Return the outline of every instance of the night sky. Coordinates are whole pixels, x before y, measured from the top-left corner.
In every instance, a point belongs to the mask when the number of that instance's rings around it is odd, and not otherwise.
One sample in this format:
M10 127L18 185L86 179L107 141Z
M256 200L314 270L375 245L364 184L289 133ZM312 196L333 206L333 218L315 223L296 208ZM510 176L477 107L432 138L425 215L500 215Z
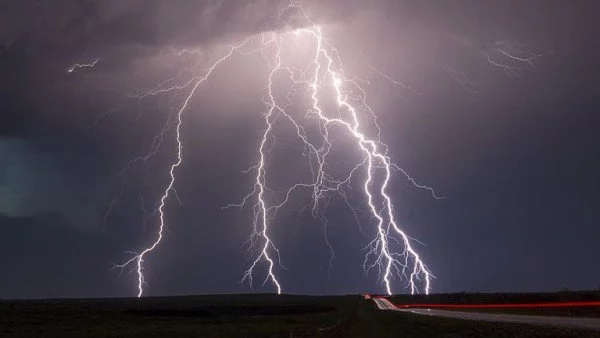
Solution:
M390 146L390 156L421 183L431 186L446 199L437 200L397 175L390 189L401 225L423 244L414 244L436 277L432 284L433 292L482 291L556 291L560 289L597 289L600 285L600 132L600 2L591 1L378 1L309 1L304 7L339 49L348 73L369 81L365 86L382 128L382 140ZM267 1L49 0L43 1L3 0L0 9L0 298L135 296L135 274L110 268L128 257L125 252L146 246L156 233L157 219L144 220L166 184L174 147L173 130L166 132L163 147L152 159L119 175L127 163L146 151L170 112L181 103L182 95L141 101L127 97L138 90L152 88L199 60L206 65L223 53L223 46L261 32L281 28L273 18L287 2ZM243 244L250 234L251 208L222 210L222 206L237 201L252 188L252 177L241 173L257 160L256 148L264 126L262 121L265 69L258 57L236 56L222 65L198 92L184 114L184 163L177 171L176 191L181 201L169 199L165 240L146 262L147 295L235 293L251 291L239 282L250 261ZM327 213L329 236L337 254L328 277L329 254L319 221L293 207L282 210L271 226L287 270L278 270L285 292L308 294L383 292L375 273L363 275L363 249L371 237L362 235L350 209L334 197ZM541 55L533 67L526 63L513 63L520 71L512 75L488 63L482 53L512 44ZM300 150L276 143L277 157L269 166L272 182L288 180L301 166ZM365 61L391 77L411 87L398 87L366 66ZM88 63L99 57L97 66L65 72L74 63ZM176 53L185 48L202 50L201 56ZM363 229L373 223L359 212ZM464 75L465 82L449 74L449 69ZM274 291L258 282L256 291Z

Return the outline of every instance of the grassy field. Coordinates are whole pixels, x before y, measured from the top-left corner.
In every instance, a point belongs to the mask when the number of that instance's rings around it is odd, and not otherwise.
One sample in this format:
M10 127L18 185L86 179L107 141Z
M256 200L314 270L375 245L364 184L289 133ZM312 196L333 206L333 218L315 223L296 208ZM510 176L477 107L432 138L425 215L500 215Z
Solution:
M504 304L532 303L559 302L600 301L600 291L565 291L553 293L460 293L444 294L422 295L399 295L388 298L395 304ZM564 316L585 317L600 318L600 307L597 306L587 307L545 308L503 308L493 309L489 308L477 309L447 309L447 310L518 314L529 315Z
M206 296L171 297L135 299L107 299L8 301L0 301L0 337L199 337L361 337L588 337L600 337L600 332L494 323L479 323L449 319L424 317L410 314L377 310L372 301L368 301L359 296L318 297L300 296L251 295L214 295Z

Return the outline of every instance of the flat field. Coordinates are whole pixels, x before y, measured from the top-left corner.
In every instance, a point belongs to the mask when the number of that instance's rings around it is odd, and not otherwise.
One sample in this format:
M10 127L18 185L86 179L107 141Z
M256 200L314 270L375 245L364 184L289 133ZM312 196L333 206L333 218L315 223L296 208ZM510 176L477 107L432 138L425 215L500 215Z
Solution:
M246 295L217 295L149 298L46 300L0 301L0 337L323 337L600 337L600 332L537 326L463 321L451 319L426 317L405 313L378 310L373 302L357 295L324 297L259 294Z

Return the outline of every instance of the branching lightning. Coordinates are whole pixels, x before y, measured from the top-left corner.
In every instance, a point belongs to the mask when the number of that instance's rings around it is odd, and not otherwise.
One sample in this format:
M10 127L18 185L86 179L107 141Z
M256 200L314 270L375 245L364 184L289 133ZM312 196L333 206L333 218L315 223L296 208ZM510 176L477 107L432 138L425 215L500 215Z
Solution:
M313 109L324 123L326 131L330 126L338 124L344 126L364 154L366 161L367 178L364 182L364 192L367 198L370 211L377 221L377 237L368 245L370 249L365 260L365 267L371 255L375 257L374 262L366 268L377 266L384 271L382 278L388 295L392 293L391 280L396 272L405 278L407 270L412 263L412 270L408 278L411 293L419 292L418 282L423 278L424 284L422 291L426 293L430 292L430 282L431 274L417 253L411 245L409 237L401 230L397 223L392 202L387 190L390 178L393 162L380 150L387 148L381 146L378 140L369 139L361 130L357 109L350 102L347 95L342 88L342 85L348 82L343 75L343 70L334 70L334 55L338 55L337 51L332 48L333 53L326 49L320 28L303 31L314 36L317 43L317 52L315 56L315 71L311 87L313 91ZM339 116L331 118L326 116L319 107L318 94L318 76L321 68L325 68L335 90ZM400 253L392 251L389 241L397 239L393 236L400 236L404 245L404 251ZM379 166L383 167L384 175L378 192L373 189L376 171ZM385 212L380 212L375 204L374 194L378 194L385 202ZM322 180L315 185L315 190L322 188ZM325 67L319 62L319 57L323 57L325 61ZM342 118L342 113L349 115L346 119ZM354 81L353 86L359 86Z
M534 69L537 68L534 62L535 61L546 54L537 54L517 47L515 43L499 42L492 47L490 51L481 51L481 54L484 56L488 63L505 71L510 76L520 76L522 72L521 68L514 64L525 63ZM507 60L508 61L501 61L500 58Z
M183 124L183 115L195 94L217 69L235 53L242 55L259 53L269 68L264 100L266 108L263 114L265 127L257 149L258 161L245 172L254 174L252 189L241 201L224 207L243 207L253 200L253 214L252 231L248 242L249 252L254 255L252 262L242 277L242 282L248 282L252 287L257 270L265 266L266 272L263 284L270 282L278 293L283 292L282 284L277 276L278 269L283 267L281 254L271 233L271 225L279 210L287 204L294 193L303 190L310 194L310 202L306 207L316 219L322 221L325 240L330 252L330 271L334 260L334 248L328 237L327 220L323 211L329 202L329 194L339 194L352 210L358 222L357 212L348 200L348 188L358 180L371 219L375 221L372 240L368 243L363 267L365 274L374 269L378 271L380 280L388 294L395 292L394 281L403 283L413 293L429 293L433 276L414 246L414 240L405 233L400 226L389 190L393 172L399 172L415 187L427 190L436 199L440 198L431 188L417 183L407 172L395 164L387 154L389 149L380 139L380 131L375 113L367 103L366 90L361 87L359 81L346 77L339 52L323 35L322 28L311 21L300 6L292 4L278 16L285 29L274 32L266 32L229 47L227 52L204 72L180 84L172 84L175 80L168 80L149 90L131 96L139 101L151 96L182 91L186 93L183 102L175 112L174 123L170 117L162 131L154 140L147 154L128 163L124 170L136 163L145 161L156 153L161 146L164 134L174 125L177 149L169 170L169 179L155 210L159 220L158 229L155 239L141 251L132 253L133 257L116 267L122 269L130 266L137 274L137 297L143 296L145 283L144 264L149 255L155 251L163 239L166 226L166 208L169 198L175 194L176 170L183 162L183 141L181 131ZM303 144L312 179L294 184L282 191L276 191L268 186L267 165L271 151L269 144L275 140L274 129L284 120L295 130L298 141ZM359 155L344 174L334 173L329 162L334 144L333 135L352 143ZM300 68L285 60L284 53L291 40L301 38L310 41L313 60L304 68ZM287 10L299 13L306 23L302 28L290 28L282 17ZM307 96L305 114L297 115L297 107L291 108L296 96ZM275 83L282 76L291 83L285 96L278 94ZM307 128L317 128L320 138L310 137ZM389 76L370 66L378 74L392 80ZM366 121L376 128L372 136ZM328 100L332 101L336 109L329 109ZM189 50L181 50L179 54L196 53Z
M494 69L498 69L505 73L508 77L515 78L521 77L527 68L534 69L538 69L537 60L554 52L552 50L541 53L537 53L530 51L535 48L535 43L525 43L507 40L503 40L490 44L485 44L481 46L469 45L475 52L477 56ZM446 64L441 67L465 92L477 96L482 95L481 81L475 81L469 78L466 72L460 71Z

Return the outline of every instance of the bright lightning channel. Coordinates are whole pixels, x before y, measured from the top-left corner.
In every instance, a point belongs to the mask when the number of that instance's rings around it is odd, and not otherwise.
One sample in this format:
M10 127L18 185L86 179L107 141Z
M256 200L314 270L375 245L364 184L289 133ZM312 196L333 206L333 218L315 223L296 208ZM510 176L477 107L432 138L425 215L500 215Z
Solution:
M183 89L187 87L192 87L180 108L177 112L177 119L175 133L176 133L177 151L176 161L171 164L169 172L170 180L164 191L159 204L158 209L159 218L160 222L157 236L154 242L149 246L139 253L133 252L134 256L122 264L114 266L121 269L135 263L138 279L138 297L142 297L145 281L143 269L144 258L153 251L155 250L162 240L165 227L165 213L164 209L170 194L174 191L175 177L175 169L181 165L183 160L182 154L183 146L181 135L182 115L187 107L189 102L201 84L205 82L210 76L216 67L231 56L233 52L246 43L246 40L240 45L230 47L228 53L213 64L203 76L199 76L192 79L185 86L177 86L166 88L162 88L150 91L139 97L142 98L149 95L153 95L178 89Z
M402 230L396 218L393 202L388 190L393 171L401 172L414 187L429 190L434 198L439 198L430 187L417 184L415 180L393 162L387 154L388 147L380 141L376 116L366 102L366 91L354 80L346 78L339 55L339 51L324 38L320 27L311 23L301 7L291 4L289 8L299 10L309 24L308 27L291 30L279 16L286 27L284 31L261 34L257 48L247 48L257 39L249 38L237 45L230 46L227 53L211 65L203 75L196 76L180 85L170 85L171 81L166 81L153 89L133 96L138 99L178 91L188 91L182 104L176 112L175 130L177 147L175 160L170 166L169 175L170 179L162 194L156 210L159 216L158 232L154 241L140 252L133 252L133 257L115 267L123 269L132 265L137 274L137 296L142 297L146 283L144 272L144 262L148 255L157 249L164 236L166 204L171 194L175 194L175 171L183 162L181 129L183 122L182 115L200 85L207 81L218 66L230 58L234 53L247 54L260 53L269 68L265 99L266 110L263 114L265 127L258 149L258 162L245 172L255 171L253 190L238 204L232 204L225 207L242 207L251 199L255 199L252 234L249 239L250 249L258 246L259 252L243 275L242 282L247 281L252 288L255 271L260 264L265 264L267 270L263 285L269 281L275 288L278 294L282 293L282 285L277 276L277 266L283 267L280 254L270 233L270 224L280 208L287 204L293 192L303 189L311 191L311 213L324 223L325 240L331 252L330 271L333 260L333 248L327 236L326 220L321 209L327 204L326 195L331 192L339 193L349 205L344 187L349 187L357 172L363 170L367 177L362 182L363 193L367 202L370 215L376 220L374 237L367 246L367 252L363 266L366 275L373 268L378 268L380 280L388 294L393 294L392 284L393 280L404 281L412 293L430 293L432 274L412 244L413 239ZM312 181L295 183L279 199L268 196L266 165L270 151L267 145L269 139L274 137L275 120L281 116L293 126L300 141L304 144L312 174ZM332 147L331 130L341 127L362 155L345 177L337 178L327 171L328 165L327 161ZM309 69L299 70L283 61L284 42L295 37L305 36L312 40L315 47ZM294 93L299 90L309 91L310 97L309 107L306 117L314 118L318 123L322 138L318 143L308 137L304 126L288 109L292 102ZM284 102L279 102L274 92L274 79L280 73L287 74L292 82ZM377 131L376 137L370 138L361 125L359 116L364 110L373 118ZM334 112L326 112L321 101L324 87L333 91L338 109ZM158 143L154 142L149 153L128 163L126 169L137 161L144 161L156 153L166 129L162 130Z

